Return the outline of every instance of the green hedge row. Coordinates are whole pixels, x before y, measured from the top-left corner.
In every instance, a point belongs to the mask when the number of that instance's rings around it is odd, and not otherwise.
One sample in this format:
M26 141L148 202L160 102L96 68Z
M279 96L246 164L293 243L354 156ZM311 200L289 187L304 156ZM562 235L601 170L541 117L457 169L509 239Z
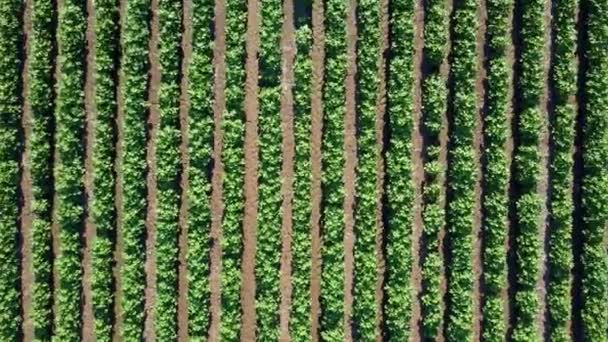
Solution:
M520 49L519 68L520 74L516 86L518 103L515 114L518 119L515 133L519 140L514 152L515 172L513 176L517 193L515 199L515 221L517 228L516 246L517 264L517 281L514 313L516 320L512 338L516 341L534 341L539 339L538 317L540 306L537 285L540 274L541 255L542 247L539 234L539 226L541 218L542 201L537 188L540 175L540 161L539 140L544 120L540 100L544 83L543 74L545 39L545 29L544 16L545 0L532 0L518 3L518 10L521 15L518 32Z
M259 70L259 141L258 196L256 264L255 268L256 280L256 337L264 341L278 341L279 335L280 273L282 212L282 159L281 94L281 36L283 20L281 0L260 0L261 12Z
M573 266L572 244L573 208L572 188L573 180L573 147L575 135L574 127L576 114L574 106L569 101L577 94L577 70L575 62L577 35L576 24L577 0L559 0L553 3L553 47L554 53L551 74L551 81L554 103L551 124L550 136L553 153L550 168L551 189L549 203L550 226L549 231L549 250L548 261L549 275L547 301L550 337L552 341L569 341L571 337L568 323L571 319L571 273Z
M21 80L21 69L22 65L21 54L22 32L20 18L22 14L22 6L20 1L3 1L0 5L0 36L0 83L0 138L2 142L0 149L0 212L0 271L2 275L0 279L0 309L2 313L0 317L0 340L16 340L19 335L20 319L20 274L19 270L20 258L17 238L18 234L19 198L18 191L20 178L19 163L20 152L22 147L20 141L20 125L22 113Z
M448 272L447 301L447 339L453 341L464 341L471 340L473 335L473 288L475 279L473 272L473 228L475 216L477 161L474 138L478 111L476 91L476 76L478 58L476 48L476 36L478 28L477 10L478 0L463 0L454 3L451 28L452 32L451 71L452 76L451 105L452 124L449 151L449 162L447 186L449 197L447 208L447 227L451 250L451 258L447 268Z
M156 287L157 293L155 325L157 339L162 340L173 340L177 338L177 298L178 239L180 228L179 224L180 192L181 155L180 150L181 139L180 122L180 101L181 59L182 5L181 1L160 0L158 13L160 30L159 35L159 56L161 75L159 94L159 126L156 144L157 186L156 249L157 281Z
M83 242L81 237L84 229L84 165L85 149L84 145L85 125L84 86L85 81L86 13L85 0L67 0L59 7L57 35L58 49L58 64L57 99L55 112L56 124L55 147L58 158L55 162L54 175L54 185L57 198L56 209L56 221L59 228L60 251L55 260L55 265L59 278L57 289L57 297L53 338L60 340L77 340L81 334L81 327L82 267L81 262Z
M379 61L382 56L381 45L382 41L381 32L381 7L379 2L375 0L359 0L357 6L357 20L358 30L357 53L357 86L356 90L357 102L357 150L358 158L356 186L355 225L353 326L356 338L364 340L372 340L376 334L376 319L379 313L375 298L376 285L378 277L377 256L375 245L376 235L379 228L377 224L377 205L380 200L377 184L378 180L377 163L380 157L376 136L376 121L377 113L376 108L380 78L379 77Z
M146 213L146 200L147 188L146 179L147 169L146 156L147 128L148 72L149 68L148 45L150 34L149 21L151 17L149 0L129 0L126 5L121 36L122 53L121 70L123 80L120 90L123 101L124 118L122 124L124 128L122 144L122 166L120 171L122 175L122 190L123 200L122 209L124 214L120 223L123 245L122 255L123 263L120 272L122 291L121 303L122 329L119 333L126 340L133 341L142 339L144 322L145 259Z
M214 72L213 63L213 34L211 28L213 24L214 6L214 0L194 0L192 8L192 57L189 67L189 92L190 96L189 121L189 185L188 202L189 206L188 227L188 293L189 335L192 340L199 341L205 340L209 324L210 306L209 264L211 215L210 206L211 187L210 170L212 163L214 118L213 107L214 103L213 96Z
M294 78L293 97L295 153L294 162L293 209L292 258L292 304L290 322L291 340L301 342L311 340L311 305L310 301L311 247L311 189L312 183L311 160L311 86L312 64L310 56L312 41L312 32L308 23L297 23L298 27L295 34L297 52L294 65Z
M92 251L92 289L96 339L100 342L111 341L112 337L112 323L114 315L114 287L113 283L114 243L116 215L115 204L115 178L114 169L116 132L114 126L117 109L116 75L117 71L116 58L119 46L119 21L118 0L98 0L95 4L95 65L89 67L94 67L96 85L95 92L95 103L97 114L94 137L93 154L94 171L93 176L93 193L91 207L91 214L96 227L96 236Z
M341 0L326 0L325 5L325 78L323 88L324 116L323 124L322 153L323 176L322 185L323 198L322 227L322 261L321 290L320 300L322 309L321 326L321 337L328 341L342 341L344 337L344 312L343 308L344 296L344 249L343 244L345 223L344 212L344 198L345 194L343 178L345 161L344 148L344 124L346 96L345 82L347 71L347 43L346 22L348 2Z
M224 209L222 227L223 232L222 245L223 250L221 283L222 293L222 315L221 338L230 341L238 339L240 334L241 314L240 296L241 282L241 259L243 246L242 237L244 210L244 169L245 165L244 148L245 122L244 99L245 95L244 86L246 77L245 68L245 40L247 17L247 0L228 0L226 4L226 108L223 115L223 143L222 158L224 167L223 194Z
M444 177L445 168L439 159L440 151L440 134L444 128L444 118L447 108L447 84L439 69L447 54L447 45L449 36L447 11L445 2L441 0L428 0L426 4L424 35L424 49L425 61L429 67L429 74L424 78L422 86L423 131L426 136L425 159L425 184L423 190L423 235L426 251L422 260L422 316L423 334L425 338L436 338L443 324L443 318L442 297L440 289L441 275L444 268L444 263L439 244L439 232L445 228L445 219L444 196L441 189L443 185L441 181Z
M487 50L486 55L487 77L486 100L486 114L484 118L484 156L483 183L484 191L482 200L483 220L483 236L485 247L483 251L483 281L485 285L485 295L482 305L483 330L482 335L484 340L496 342L503 341L506 335L506 325L505 304L501 296L507 287L507 250L505 246L508 233L507 221L509 202L507 191L510 175L506 150L506 144L509 133L508 112L510 103L509 92L511 73L507 59L507 48L510 43L510 16L513 6L513 0L490 0L486 2L488 19L486 34Z
M55 13L53 2L48 0L34 0L31 16L32 28L28 39L29 43L28 82L28 96L31 107L31 132L29 145L30 149L30 169L32 180L32 261L34 279L32 293L32 318L34 326L34 335L36 339L49 340L51 336L52 322L52 253L51 249L52 191L52 127L55 95L53 90L54 54L56 48L54 35Z
M589 0L583 2L587 15L586 23L588 34L585 44L585 54L587 66L584 82L585 95L583 145L584 176L582 185L583 237L583 280L582 293L583 301L582 316L585 341L608 341L608 271L607 262L608 258L605 241L608 218L608 176L606 172L608 168L608 106L608 96L608 58L606 47L608 39L608 2L601 0Z
M392 341L409 341L413 298L411 283L411 274L413 261L411 248L412 220L412 204L414 200L414 194L412 178L412 152L413 109L414 65L413 61L414 47L414 16L415 2L411 0L399 0L390 2L390 37L387 90L388 104L388 145L386 149L386 176L385 180L388 216L386 247L386 282L385 286L386 298L384 311L388 338Z

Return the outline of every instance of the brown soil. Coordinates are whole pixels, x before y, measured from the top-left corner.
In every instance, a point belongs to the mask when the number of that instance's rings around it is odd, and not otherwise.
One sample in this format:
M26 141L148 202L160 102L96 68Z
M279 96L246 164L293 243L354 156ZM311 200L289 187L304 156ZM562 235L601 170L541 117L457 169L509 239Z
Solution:
M182 138L180 147L182 172L180 181L181 195L181 199L179 217L179 225L181 229L178 242L179 246L178 265L178 309L177 314L178 324L178 341L188 341L188 273L187 264L188 242L188 215L189 167L189 150L188 152L189 138L188 113L190 105L189 86L189 78L188 71L192 56L192 0L183 0L183 27L182 44L183 58L181 68L182 75L181 82L180 117L180 125Z
M150 80L149 87L149 108L148 129L147 156L146 156L148 168L147 181L147 203L146 228L147 232L145 269L146 275L144 338L147 341L155 341L156 337L154 325L155 315L156 291L156 229L155 224L156 220L157 200L156 141L160 122L159 103L159 94L161 78L160 62L159 57L159 28L160 30L158 11L159 0L151 0L151 7L152 16L151 27L151 38L149 44Z
M545 33L544 69L543 72L544 86L540 106L544 117L539 148L541 159L541 171L538 189L543 204L542 207L539 228L539 235L542 247L540 275L537 287L538 287L540 302L538 320L539 336L548 336L548 325L546 325L547 312L546 295L547 297L548 271L549 235L547 232L549 221L548 209L549 191L549 162L549 107L550 103L549 90L549 72L551 61L550 54L552 42L551 37L551 1L546 1L544 11Z
M212 183L211 198L211 217L212 221L210 234L211 238L210 261L210 306L211 316L209 332L209 342L215 342L220 340L219 334L221 314L221 285L222 253L221 247L222 231L221 222L222 224L223 201L222 183L223 165L221 158L223 130L222 129L222 116L225 109L225 99L224 90L226 82L225 75L225 54L226 50L225 39L225 25L226 13L225 2L218 0L215 4L215 38L213 62L215 75L214 86L214 135Z
M244 245L241 264L242 270L241 304L242 310L241 341L254 341L256 331L255 292L255 262L257 218L257 184L258 150L257 142L258 136L257 126L258 122L258 62L257 58L259 49L259 4L257 0L248 0L248 11L246 41L247 58L246 63L246 78L245 109L246 118L245 137L245 178L244 182L245 198L245 212L243 226L243 239Z
M280 342L290 342L289 329L289 319L292 293L291 278L291 266L292 256L291 252L292 234L292 212L295 146L294 139L294 132L293 95L292 90L294 81L293 68L295 52L294 22L293 24L294 10L293 0L285 0L283 4L283 32L281 42L283 58L282 69L282 99L281 104L283 140L283 154L282 177L283 181L281 191L283 199L282 208L283 217L282 224L282 243L280 277L281 302L280 307Z
M410 326L411 332L410 340L415 341L421 341L421 320L422 320L420 299L422 287L422 280L421 259L420 254L421 250L423 225L422 216L422 185L424 178L423 153L422 116L422 67L424 40L423 34L424 22L424 4L423 0L417 0L415 11L414 62L414 109L413 113L414 119L414 128L412 134L412 175L414 188L413 221L411 241L412 247L412 270L411 281L413 302Z
M376 126L375 124L377 149L376 164L377 179L376 188L377 197L376 210L376 230L375 249L378 275L375 288L376 315L375 326L375 330L376 342L382 342L382 328L383 314L382 305L384 297L384 291L383 287L385 280L385 259L383 251L383 234L384 230L383 209L385 166L382 154L384 147L384 133L386 105L386 62L385 53L388 48L389 33L388 0L381 0L380 4L381 8L380 15L381 40L380 53L378 57L378 70L379 84L377 94L376 115Z
M344 323L345 342L353 341L352 328L353 286L354 256L354 244L355 240L354 231L354 215L356 184L357 149L356 144L356 51L357 36L356 17L356 0L349 0L349 6L346 20L347 22L347 65L346 88L346 113L344 121L345 128L344 137L345 158L344 181L345 190L344 205L345 224L344 237Z
M24 5L23 28L25 33L24 37L25 61L22 72L23 88L23 97L24 103L22 120L21 122L24 138L24 147L21 162L21 175L20 186L22 198L20 235L21 245L21 275L22 325L22 338L24 342L28 342L33 341L34 331L33 321L31 317L32 312L32 286L34 279L32 261L32 224L33 220L32 205L33 198L32 187L32 180L30 167L31 141L32 129L31 125L32 115L31 105L29 101L29 62L30 48L29 39L32 29L31 13L33 4L33 0L27 0Z
M83 304L82 309L83 313L82 338L87 341L96 341L91 278L93 270L92 267L92 252L93 246L96 236L96 228L91 211L91 205L93 202L94 191L93 174L94 170L93 159L93 150L95 138L95 128L97 117L97 113L95 103L95 56L96 52L95 45L95 12L93 0L87 0L86 6L87 10L87 29L86 33L87 41L87 49L85 93L86 127L86 135L85 178L84 183L85 189L86 205L85 233L84 231L85 245L83 251L83 277L82 281L83 287Z
M484 44L486 32L487 9L485 0L480 0L477 10L477 15L479 27L477 31L476 40L476 49L478 58L477 63L476 89L478 114L476 118L477 124L475 130L474 142L475 150L477 174L475 188L475 216L473 230L473 269L475 282L473 292L473 341L480 341L481 337L482 315L482 308L481 304L483 300L482 279L483 268L482 257L482 193L482 151L484 150L483 131L484 106L485 90L484 85L486 78L486 69L484 68L485 54Z
M311 256L312 256L310 289L311 293L311 334L312 342L319 342L320 293L321 267L321 241L320 234L321 200L322 157L321 150L322 145L323 111L322 95L324 74L324 60L325 56L324 45L325 45L323 0L314 0L312 18L313 42L311 55L313 72L312 73L311 114L312 119L311 126L311 166L312 172L311 195Z

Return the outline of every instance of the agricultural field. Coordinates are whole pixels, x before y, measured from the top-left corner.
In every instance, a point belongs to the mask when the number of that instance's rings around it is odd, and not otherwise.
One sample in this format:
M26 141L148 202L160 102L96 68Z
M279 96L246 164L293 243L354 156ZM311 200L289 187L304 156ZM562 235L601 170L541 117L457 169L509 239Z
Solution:
M466 341L608 341L608 0L0 0L0 341Z

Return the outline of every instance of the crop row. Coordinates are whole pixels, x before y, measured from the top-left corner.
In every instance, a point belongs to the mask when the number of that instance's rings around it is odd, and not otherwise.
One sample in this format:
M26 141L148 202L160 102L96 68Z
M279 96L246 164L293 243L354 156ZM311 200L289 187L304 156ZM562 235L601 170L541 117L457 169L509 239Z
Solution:
M123 141L121 151L122 166L120 172L122 176L122 191L123 201L122 206L123 216L119 226L122 233L123 249L121 257L123 264L120 271L120 277L123 292L120 301L122 320L122 329L119 333L126 340L133 341L142 339L144 322L144 299L145 277L144 269L146 225L146 167L147 108L146 104L149 62L148 55L150 0L130 0L126 4L121 35L122 54L121 67L122 79L120 93L123 103L124 118L123 123Z
M227 0L226 5L226 66L226 106L223 116L223 140L222 159L225 172L223 182L223 195L224 209L222 225L222 260L221 293L222 313L221 338L230 341L237 340L239 336L241 319L240 291L241 285L241 261L243 245L242 238L244 207L244 139L245 131L244 90L243 85L245 81L245 39L247 16L247 0Z
M478 109L475 89L477 68L476 37L478 26L477 14L478 0L466 0L454 3L451 28L453 33L451 56L452 89L451 98L452 119L447 188L449 192L447 226L451 249L451 258L448 267L447 339L453 341L471 340L473 333L473 292L474 278L472 261L473 257L473 231L475 208L475 191L477 168L474 136Z
M422 291L423 333L426 338L434 338L438 334L443 322L442 294L440 289L441 275L443 271L444 265L439 243L439 236L445 225L444 194L442 190L445 169L440 158L441 145L440 134L445 129L444 118L447 108L447 87L445 78L440 74L440 68L446 56L449 36L446 3L441 0L431 0L426 3L426 12L424 32L424 55L430 71L423 81L422 89L423 129L426 136L425 147L425 184L423 190L424 205L422 214L424 227L423 234L426 250L425 255L422 259Z
M549 325L550 337L552 341L570 341L570 332L567 324L571 317L571 272L573 265L572 245L573 205L572 189L573 179L573 146L575 135L574 127L576 114L574 106L569 100L576 95L577 71L574 59L576 48L576 22L577 0L561 0L554 3L553 28L553 48L554 53L551 74L551 81L554 103L551 124L551 144L554 148L550 168L551 189L550 194L549 214L551 218L549 233L550 245L548 259L549 276L547 306L550 321Z
M507 59L507 48L510 36L509 23L513 5L511 0L490 0L486 2L488 19L486 35L487 47L487 65L486 115L484 119L484 142L485 146L484 159L483 180L484 192L482 202L484 215L483 220L483 234L485 247L483 251L483 279L485 286L485 297L482 305L483 319L482 337L488 341L503 341L506 334L505 313L502 293L507 287L507 255L505 246L508 229L507 223L508 207L507 188L510 176L506 148L506 142L509 131L508 127L509 87L511 74Z
M539 236L539 229L542 202L537 190L540 174L539 138L543 125L543 117L540 105L540 99L543 87L543 71L545 31L544 14L545 0L533 0L518 3L520 18L518 35L520 52L519 78L517 84L519 104L515 109L517 121L516 133L519 138L514 154L514 184L517 190L515 201L515 221L517 228L516 247L517 253L517 285L515 297L515 311L516 321L512 337L516 341L538 340L539 330L536 323L539 310L539 296L536 286L540 275L541 243Z
M85 36L86 25L85 2L81 0L65 1L59 9L57 36L58 44L58 69L57 98L55 114L56 124L55 148L57 157L54 170L55 188L57 198L56 209L56 220L59 230L60 251L55 260L59 278L57 293L57 309L55 313L55 321L54 338L61 340L77 340L80 334L81 321L80 316L82 285L81 251L83 246L81 236L84 225L84 158L85 154L83 140L85 129L84 76Z
M156 324L156 335L159 340L174 340L177 336L177 298L178 237L180 228L178 224L180 203L179 181L181 170L180 145L181 141L180 122L180 85L182 14L182 5L181 1L159 0L159 57L161 73L159 101L159 124L156 145L157 179L157 190L156 249L157 281Z
M119 25L118 0L100 0L95 3L95 37L96 41L95 52L95 102L97 117L95 124L93 155L94 172L93 184L94 190L91 206L93 220L96 228L96 236L92 251L92 290L96 340L101 342L110 341L112 337L113 306L114 302L113 293L113 276L112 272L116 213L115 208L115 183L114 166L116 134L114 130L114 122L117 111L116 74L116 56L118 51L119 37Z
M311 83L312 65L310 55L310 46L312 42L312 32L308 23L297 22L296 38L296 55L294 65L294 86L293 90L294 106L294 137L295 143L293 199L292 272L292 305L290 323L291 339L295 341L309 341L311 337L311 320L310 285L311 263L311 192L312 181L311 166Z
M259 151L257 237L256 260L255 272L256 276L256 336L262 341L277 341L279 336L280 264L282 213L281 173L282 167L282 150L280 142L282 138L281 115L281 48L281 37L283 17L281 0L261 0L260 52L259 57Z
M211 189L210 172L213 144L213 85L214 81L213 60L213 38L212 31L214 0L194 0L192 7L192 57L189 67L189 90L190 100L188 133L189 137L189 184L188 203L189 207L188 226L188 278L189 282L188 291L189 335L192 340L200 341L205 339L209 323L209 303L210 299L209 276L209 254L211 217L210 204L210 195Z
M377 0L363 0L358 2L357 7L358 40L357 45L357 122L358 126L357 143L358 164L357 169L356 191L357 195L355 213L354 280L354 296L353 319L354 327L358 338L365 340L373 340L376 333L376 318L378 314L378 308L376 304L375 291L378 277L376 247L375 241L379 227L376 213L379 200L377 163L380 158L376 134L377 100L379 85L379 62L381 55L381 34L380 30L381 6Z
M326 0L325 5L325 78L323 89L324 113L322 146L323 184L322 182L323 200L322 225L323 229L321 291L321 304L323 312L321 320L321 335L324 340L333 341L341 341L344 337L343 321L344 283L344 254L343 241L345 224L344 209L344 201L345 193L343 180L345 160L344 149L344 126L346 95L345 80L347 73L347 34L346 30L347 2L340 0Z
M386 302L384 310L387 332L392 341L407 341L410 336L410 323L413 299L410 277L413 262L411 249L412 221L412 205L414 198L412 178L412 154L413 107L414 65L413 61L414 43L414 14L415 2L410 0L400 0L391 2L390 33L387 91L388 101L388 145L386 149L386 192L388 211L388 235L386 241Z
M35 338L42 340L50 340L52 323L52 268L51 233L52 169L51 127L53 120L54 97L53 86L53 71L55 44L54 35L55 13L52 0L36 0L31 11L31 31L28 38L29 50L29 59L27 67L28 77L27 91L31 112L31 127L30 140L28 144L30 151L30 158L29 163L32 182L32 264L34 280L32 285L32 316Z
M20 318L19 263L17 235L18 209L19 198L17 189L19 184L19 154L21 147L19 141L19 127L22 115L20 90L22 61L20 55L22 37L20 24L21 6L20 1L7 1L0 3L0 15L3 19L0 23L0 65L0 127L0 138L2 142L0 149L0 216L0 271L2 275L0 279L0 309L3 313L0 317L0 340L16 340L19 333Z
M584 175L582 187L583 197L582 205L583 217L583 237L584 247L582 256L584 273L582 290L583 298L582 318L585 340L594 341L608 340L608 269L605 264L608 259L605 241L608 218L608 176L606 172L608 165L608 107L606 100L608 96L608 57L606 53L606 43L608 39L608 5L606 1L590 0L584 2L587 13L587 38L585 43L586 69L584 84L586 102L584 109L585 114L583 150Z

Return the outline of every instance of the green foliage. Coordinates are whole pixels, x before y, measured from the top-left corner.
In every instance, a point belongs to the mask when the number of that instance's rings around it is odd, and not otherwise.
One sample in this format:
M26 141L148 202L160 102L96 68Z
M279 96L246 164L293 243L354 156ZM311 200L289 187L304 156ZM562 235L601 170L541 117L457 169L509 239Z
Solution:
M112 335L112 324L114 311L113 276L112 272L116 213L115 208L115 185L114 166L116 133L114 129L114 122L117 109L116 92L117 81L115 76L117 71L116 57L119 41L119 22L118 1L114 0L98 0L95 4L95 36L96 40L95 53L95 101L97 116L95 127L93 153L94 177L93 182L94 192L92 198L91 210L97 233L92 252L92 289L96 339L100 342L111 341Z
M543 87L543 72L545 28L544 17L545 0L533 0L519 3L521 16L520 23L520 75L516 86L519 102L516 115L518 119L516 133L519 137L519 144L515 147L514 156L515 169L514 178L517 191L515 199L515 218L518 234L515 241L517 258L517 284L515 298L515 308L516 322L512 336L515 341L536 341L540 340L537 322L540 300L536 285L540 276L541 253L542 247L538 232L541 218L542 202L537 188L540 175L540 163L539 140L543 122L540 99Z
M192 59L189 66L189 90L190 98L189 121L189 154L190 158L189 173L189 185L188 202L189 206L188 227L188 276L189 284L188 293L189 335L192 340L199 341L205 340L209 324L210 289L209 284L209 253L211 220L210 203L211 184L209 170L212 162L213 138L213 92L214 74L212 61L213 57L213 40L211 28L213 17L214 0L195 0L193 4L193 17L192 26L193 36Z
M414 200L411 155L412 151L413 105L414 66L413 62L414 44L414 14L415 2L410 0L392 1L390 24L390 58L388 62L388 79L387 86L389 138L386 155L386 181L388 212L388 236L386 242L386 282L385 289L387 298L384 310L387 332L390 341L408 341L410 336L410 322L413 298L411 285L412 255L411 251L412 217L412 204Z
M0 37L0 85L0 138L2 142L0 149L0 272L0 311L0 339L8 341L18 339L21 321L19 268L20 258L17 238L18 234L19 182L19 153L22 147L19 140L20 122L22 113L21 104L21 73L22 63L20 50L22 41L20 22L22 7L20 1L3 1L0 5Z
M84 227L84 164L85 150L83 140L85 133L84 78L86 16L84 0L67 0L59 7L57 36L58 46L58 68L57 99L55 112L56 122L55 148L58 158L55 163L54 176L57 200L56 207L56 219L59 229L60 252L55 259L55 266L60 280L57 287L57 309L54 316L54 341L76 340L80 337L81 323L82 271L81 260L83 243L81 237Z
M226 106L223 116L223 143L222 158L224 167L223 192L224 211L222 225L223 234L222 241L222 274L221 278L222 298L222 323L220 332L222 340L233 341L239 339L241 318L240 292L241 286L241 259L243 246L242 235L244 208L244 154L245 116L244 107L245 59L245 41L247 9L247 0L228 0L226 4L226 88L225 92L226 100Z
M453 124L451 130L451 142L449 154L450 163L447 186L449 192L447 226L451 248L451 258L448 268L448 286L447 341L471 341L473 336L473 288L474 284L473 263L473 229L475 209L475 190L477 170L474 137L478 110L475 95L476 75L478 58L476 52L476 36L478 28L477 11L478 1L474 0L455 1L452 17L452 28L453 36L451 70L453 82L451 95Z
M599 0L590 0L585 2L587 14L587 25L588 35L585 48L587 67L584 82L586 104L584 108L585 118L583 137L584 148L583 149L584 175L582 187L583 199L582 203L583 219L583 284L582 288L583 300L582 314L584 338L590 341L604 341L608 339L608 258L605 239L608 225L608 178L608 125L608 79L607 75L608 61L606 46L608 39L608 2Z
M155 325L157 338L162 341L177 339L177 283L179 218L180 197L179 184L179 177L181 170L180 146L181 140L179 111L180 96L181 36L182 3L178 1L166 0L160 0L158 13L160 30L159 35L159 57L161 73L159 101L159 110L160 114L158 135L156 143L157 181L157 197L158 203L156 225L157 236L156 241L157 288L156 317Z
M311 272L311 189L312 183L311 160L311 84L312 64L310 56L310 46L312 42L312 32L308 23L299 27L295 33L297 52L294 64L294 126L295 152L294 163L293 210L292 261L292 304L290 322L291 340L299 342L303 342L312 340L311 331L310 276Z
M507 287L507 255L505 246L508 229L507 223L508 207L507 187L510 175L506 153L506 142L509 131L507 117L507 113L510 100L508 94L510 79L510 71L507 65L506 47L510 39L510 27L509 17L512 10L512 0L491 0L486 3L488 16L486 36L487 46L487 75L486 106L487 113L484 119L484 139L485 149L484 153L485 163L483 171L483 183L484 191L482 201L484 215L483 222L483 232L485 247L483 251L483 278L485 285L485 296L482 308L483 318L483 328L482 335L484 340L495 342L503 341L506 335L505 315L502 294Z
M375 290L378 277L377 258L375 246L376 235L379 228L377 224L377 208L379 201L377 163L380 157L376 136L376 108L379 85L379 60L381 56L381 34L380 30L381 6L377 0L360 0L357 6L358 37L357 48L357 122L358 126L357 143L358 163L357 167L355 221L354 274L354 292L353 321L356 338L367 341L374 340L378 309L375 298Z
M260 52L259 59L260 67L259 88L259 140L258 199L256 264L255 268L256 280L256 336L261 341L278 341L279 335L280 272L282 212L281 174L282 166L282 152L281 143L282 139L281 116L281 49L282 15L282 0L261 0Z
M325 79L323 88L324 114L322 152L323 177L322 184L323 197L322 228L323 232L321 290L320 300L322 308L321 327L321 338L327 341L342 341L344 337L344 313L343 309L344 295L344 250L343 246L344 230L344 185L343 181L345 157L344 152L344 122L346 97L345 80L347 72L347 36L346 32L347 2L340 0L326 0L325 7Z
M548 260L549 275L547 305L549 320L550 340L555 341L567 341L571 340L568 322L571 318L571 278L570 274L573 266L572 245L573 205L572 191L573 177L573 153L575 114L574 107L569 103L570 99L576 95L576 86L577 80L576 67L574 59L576 51L576 20L577 0L560 0L554 2L553 31L555 37L553 45L554 55L551 73L552 89L555 103L551 125L551 141L553 148L553 156L550 167L551 189L549 203L550 226L549 233L550 242Z
M123 205L122 209L124 213L120 224L122 232L123 246L122 258L123 264L120 274L123 294L121 300L123 331L119 332L126 341L138 341L143 339L145 274L144 270L146 225L146 149L147 89L149 64L148 55L150 4L150 0L131 0L126 3L124 23L121 35L122 56L121 67L123 82L120 90L123 101L124 119L123 125L122 168Z
M426 136L425 147L425 184L423 190L423 239L426 249L425 254L421 261L422 265L422 316L423 334L425 338L435 338L443 324L443 312L440 288L441 275L445 267L439 246L439 233L445 226L444 194L441 189L445 171L445 167L439 159L441 146L439 136L444 128L444 118L447 107L447 94L446 81L440 73L439 69L445 58L449 36L445 1L439 0L430 0L425 3L424 52L430 72L422 82L422 101L423 129Z

